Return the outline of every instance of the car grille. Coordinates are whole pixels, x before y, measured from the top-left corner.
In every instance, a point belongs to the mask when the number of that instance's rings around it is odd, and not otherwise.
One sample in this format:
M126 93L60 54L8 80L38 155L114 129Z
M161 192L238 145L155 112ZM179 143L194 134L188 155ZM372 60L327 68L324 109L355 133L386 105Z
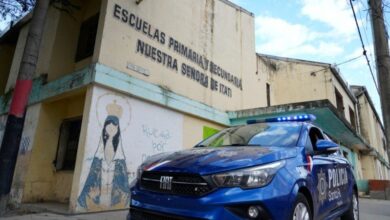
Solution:
M129 213L130 220L200 220L202 219L198 219L186 217L182 217L170 215L159 213L152 212L141 209L135 208L131 208L130 211L130 215Z
M212 191L213 187L203 178L200 175L194 174L168 173L164 172L156 172L144 171L141 178L141 183L140 185L143 189L151 191L170 194L177 195L200 196L204 195ZM161 182L164 177L168 177L171 178L171 182L170 187L164 187L163 183Z

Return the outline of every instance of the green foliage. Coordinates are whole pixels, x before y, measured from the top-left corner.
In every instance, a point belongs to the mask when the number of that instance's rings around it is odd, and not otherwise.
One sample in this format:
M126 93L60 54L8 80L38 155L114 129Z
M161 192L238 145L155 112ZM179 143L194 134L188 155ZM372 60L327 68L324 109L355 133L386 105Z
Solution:
M31 11L34 7L36 3L36 0L0 0L0 23L2 20L6 20L10 18L12 20L16 20L23 16L27 13ZM73 10L78 10L81 8L77 5L73 4L71 0L51 0L51 5L56 8L70 15L75 11Z
M9 16L12 20L17 19L29 11L34 7L36 1L34 0L0 0L0 20L5 19Z

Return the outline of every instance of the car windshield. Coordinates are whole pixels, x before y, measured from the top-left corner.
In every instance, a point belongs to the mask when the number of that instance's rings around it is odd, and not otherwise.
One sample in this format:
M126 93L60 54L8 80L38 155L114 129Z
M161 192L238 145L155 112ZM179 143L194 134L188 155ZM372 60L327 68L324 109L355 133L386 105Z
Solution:
M301 123L297 123L291 122L287 123L281 122L276 123L259 123L250 125L240 126L225 129L200 143L195 147L212 147L235 146L295 146L298 140L301 128Z

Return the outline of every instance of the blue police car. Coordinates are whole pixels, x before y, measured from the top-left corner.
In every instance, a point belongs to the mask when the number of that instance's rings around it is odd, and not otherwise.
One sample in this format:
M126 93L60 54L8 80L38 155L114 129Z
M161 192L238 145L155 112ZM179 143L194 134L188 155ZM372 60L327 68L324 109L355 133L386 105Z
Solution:
M328 136L310 122L316 118L312 115L298 115L267 119L263 121L248 121L247 125L234 127L223 130L200 143L192 149L167 154L162 154L153 156L140 166L136 183L131 189L131 205L128 220L150 219L216 219L227 220L232 219L286 220L335 219L339 217L342 219L355 220L359 219L357 188L351 166L348 161L338 153L338 145L331 141Z

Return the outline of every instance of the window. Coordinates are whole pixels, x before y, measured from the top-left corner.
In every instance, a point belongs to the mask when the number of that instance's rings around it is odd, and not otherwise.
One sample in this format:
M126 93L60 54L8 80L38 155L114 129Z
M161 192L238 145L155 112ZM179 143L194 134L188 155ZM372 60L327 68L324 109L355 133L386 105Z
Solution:
M299 123L260 123L243 126L239 126L225 129L200 143L195 146L202 147L213 147L236 146L258 146L256 147L265 146L286 146L284 147L296 146L298 141L302 125Z
M344 151L342 151L343 157L347 159L349 159L348 154L348 152Z
M270 84L267 83L266 86L267 102L267 106L271 106L270 93Z
M339 113L344 116L344 111L343 98L340 92L335 88L336 101L336 105L338 106L336 106Z
M80 135L82 118L80 116L79 118L69 119L64 120L61 125L56 158L54 162L57 170L74 170L75 165L78 146L79 138Z
M356 130L356 126L355 115L354 111L349 107L350 122L352 127Z
M317 145L316 145L318 140L323 140L324 138L320 130L314 127L310 129L309 134L310 139L313 147L314 147L314 150L317 150Z
M77 62L82 60L93 55L96 37L98 25L99 17L99 13L91 17L86 20L81 24L79 36L77 50L75 60Z
M310 155L313 154L314 154L314 150L311 139L308 137L307 137L305 145L305 150L306 154Z

